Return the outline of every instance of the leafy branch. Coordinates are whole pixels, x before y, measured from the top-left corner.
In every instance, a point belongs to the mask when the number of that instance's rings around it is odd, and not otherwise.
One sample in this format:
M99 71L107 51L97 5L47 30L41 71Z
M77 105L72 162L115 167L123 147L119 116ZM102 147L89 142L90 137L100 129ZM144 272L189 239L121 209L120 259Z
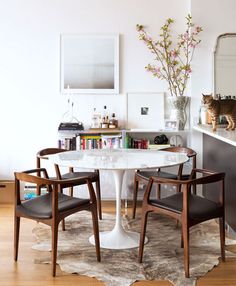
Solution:
M193 24L191 15L187 15L186 20L186 25L187 27L185 33L178 35L178 39L175 48L174 46L171 34L171 26L174 22L174 20L170 18L167 19L165 23L161 28L161 34L159 35L160 39L156 41L151 37L147 33L143 25L136 24L136 28L139 34L139 39L143 41L146 45L149 50L155 55L154 60L158 62L158 64L149 64L145 67L147 71L151 72L154 76L160 79L165 80L168 82L170 92L172 96L183 96L187 85L188 80L192 71L191 64L196 46L202 41L197 38L199 34L202 30L202 28Z

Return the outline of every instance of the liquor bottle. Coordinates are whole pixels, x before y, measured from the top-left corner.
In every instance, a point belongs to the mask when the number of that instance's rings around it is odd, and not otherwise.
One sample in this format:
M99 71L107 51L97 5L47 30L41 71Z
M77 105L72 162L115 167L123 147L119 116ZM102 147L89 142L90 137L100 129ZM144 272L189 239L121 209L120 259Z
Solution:
M117 128L118 126L118 121L115 116L115 113L112 113L112 116L110 120L109 121L109 128Z
M102 115L101 120L101 128L108 128L109 122L109 118L107 110L107 108L108 107L104 106Z
M91 122L91 128L99 128L100 126L100 115L96 110L96 108L94 108Z

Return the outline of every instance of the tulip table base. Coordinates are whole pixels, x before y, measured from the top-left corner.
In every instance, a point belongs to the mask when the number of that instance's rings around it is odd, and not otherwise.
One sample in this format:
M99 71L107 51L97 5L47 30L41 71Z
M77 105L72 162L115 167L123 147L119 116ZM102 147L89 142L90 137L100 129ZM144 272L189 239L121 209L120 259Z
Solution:
M100 232L100 247L104 248L113 249L126 249L138 247L139 245L140 234L135 232L125 231L122 225L121 208L121 193L124 171L125 170L112 170L115 182L116 198L116 221L113 230L104 232ZM94 245L95 244L94 237L95 236L91 236L89 239L90 243ZM146 237L145 242L146 243L147 242L147 238Z

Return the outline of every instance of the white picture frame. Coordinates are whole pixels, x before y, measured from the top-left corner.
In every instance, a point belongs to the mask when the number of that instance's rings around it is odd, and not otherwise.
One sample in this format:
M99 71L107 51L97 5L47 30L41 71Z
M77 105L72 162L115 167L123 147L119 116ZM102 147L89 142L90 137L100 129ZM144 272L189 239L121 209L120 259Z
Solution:
M164 129L168 131L178 131L179 122L176 120L169 119L165 119L165 127Z
M137 129L154 130L158 131L164 128L164 93L158 92L132 92L127 94L127 120L126 129Z
M119 94L119 34L62 34L60 40L61 74L60 72L61 82L61 94Z

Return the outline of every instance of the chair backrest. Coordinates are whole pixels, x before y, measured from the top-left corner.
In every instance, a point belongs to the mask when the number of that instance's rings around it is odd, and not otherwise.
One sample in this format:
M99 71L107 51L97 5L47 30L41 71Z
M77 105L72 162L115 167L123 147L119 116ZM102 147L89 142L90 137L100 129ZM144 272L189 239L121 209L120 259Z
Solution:
M186 202L186 204L183 204L183 207L187 205L189 203L188 198L189 195L191 195L190 188L191 190L191 186L202 185L210 184L219 182L219 188L221 191L219 194L220 204L223 205L224 203L224 185L225 173L223 172L216 172L211 170L201 169L197 169L193 168L189 180L177 180L165 178L156 177L152 177L149 181L149 185L147 188L147 194L145 194L145 199L149 198L149 196L153 182L155 182L159 184L171 185L175 184L176 185L180 185L183 187L183 191ZM215 186L215 190L217 189Z
M58 148L46 148L37 152L36 157L36 168L38 168L38 169L42 167L41 164L41 159L44 160L48 160L48 159L47 155L52 155L58 153L59 153L67 151L66 149ZM54 164L56 175L58 179L61 179L61 173L58 165ZM37 186L37 190L36 192L38 196L41 192L41 188L38 184ZM40 177L41 175L40 171L39 173L38 171L37 176Z
M183 147L173 146L174 147L169 147L161 149L161 150L171 152L183 153L187 155L190 158L192 158L192 168L196 168L196 159L197 153L192 149L187 147Z
M49 159L45 156L67 151L66 149L58 148L47 148L43 149L37 152L36 157L37 162L36 163L37 168L38 168L42 167L39 165L41 164L40 161L42 159Z
M56 193L57 193L60 187L60 186L67 187L75 186L80 185L81 180L82 181L86 181L89 190L90 196L94 202L96 199L90 179L86 176L78 178L65 179L61 180L57 179L50 179L47 172L45 168L35 168L37 169L33 169L21 172L16 172L14 173L15 177L15 181L16 201L15 199L16 204L21 204L20 195L20 182L32 183L38 187L45 186L47 186L47 190L52 193L54 189ZM57 194L53 195L54 199L58 198L57 197Z

